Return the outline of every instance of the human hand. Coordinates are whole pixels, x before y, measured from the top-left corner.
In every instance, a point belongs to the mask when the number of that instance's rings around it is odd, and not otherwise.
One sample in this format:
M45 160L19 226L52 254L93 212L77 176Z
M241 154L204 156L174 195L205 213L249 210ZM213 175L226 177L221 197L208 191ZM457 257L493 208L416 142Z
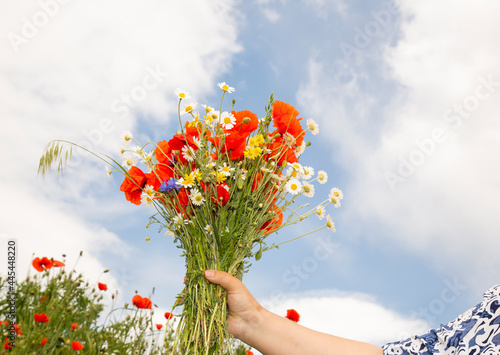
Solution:
M207 280L224 288L227 292L227 299L229 310L229 316L227 320L227 327L229 332L237 338L241 339L245 338L245 334L252 328L259 326L259 315L263 308L255 299L241 281L227 273L222 271L212 270L207 270L204 275Z

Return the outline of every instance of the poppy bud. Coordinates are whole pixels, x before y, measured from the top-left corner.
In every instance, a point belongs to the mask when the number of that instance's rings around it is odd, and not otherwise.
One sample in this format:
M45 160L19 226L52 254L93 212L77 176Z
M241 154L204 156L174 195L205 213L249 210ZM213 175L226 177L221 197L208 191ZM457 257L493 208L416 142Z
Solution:
M251 118L247 117L246 117L244 118L243 119L243 123L250 123L251 122Z

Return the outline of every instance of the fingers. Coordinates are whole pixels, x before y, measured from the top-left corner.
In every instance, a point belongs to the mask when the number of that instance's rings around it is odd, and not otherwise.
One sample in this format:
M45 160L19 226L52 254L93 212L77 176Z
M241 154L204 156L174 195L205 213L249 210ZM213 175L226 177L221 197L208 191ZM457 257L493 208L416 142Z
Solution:
M205 270L205 278L209 281L215 284L218 284L223 287L226 291L231 292L237 291L244 287L241 281L225 272L216 270Z

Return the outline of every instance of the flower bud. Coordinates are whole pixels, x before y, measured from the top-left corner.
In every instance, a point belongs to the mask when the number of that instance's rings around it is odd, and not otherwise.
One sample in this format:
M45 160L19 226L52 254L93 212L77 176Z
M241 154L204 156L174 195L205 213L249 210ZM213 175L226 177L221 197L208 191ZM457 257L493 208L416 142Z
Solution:
M244 118L243 119L243 123L250 123L251 122L251 118L247 117L246 117Z

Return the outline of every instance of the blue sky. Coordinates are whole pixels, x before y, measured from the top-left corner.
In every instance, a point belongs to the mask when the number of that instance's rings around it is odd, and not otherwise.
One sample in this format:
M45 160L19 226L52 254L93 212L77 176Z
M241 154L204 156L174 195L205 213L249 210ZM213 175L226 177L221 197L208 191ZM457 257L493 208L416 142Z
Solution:
M329 173L328 187L318 185L316 202L334 186L344 190L342 208L330 211L338 229L334 235L323 231L270 252L254 265L243 280L261 302L281 315L289 306L297 309L307 327L380 344L447 322L479 301L482 292L498 282L498 227L500 164L495 157L500 147L499 103L500 49L496 41L498 4L443 1L400 2L323 0L196 1L158 5L154 2L60 3L55 0L29 4L1 4L2 33L0 67L0 115L4 129L0 132L5 161L0 176L0 190L6 201L0 208L0 237L18 239L20 275L26 274L32 255L58 257L65 252L71 262L82 249L85 256L78 265L94 281L105 268L112 270L102 278L128 302L136 289L145 296L155 287L154 303L167 310L182 287L184 265L178 250L167 237L155 236L146 244L145 231L149 210L129 204L119 190L122 177L106 178L103 165L88 157L78 156L59 181L54 173L43 180L36 175L38 160L46 143L56 137L86 144L95 151L119 156L121 130L130 129L141 141L168 139L177 129L174 89L181 87L189 91L197 103L217 106L221 94L216 85L223 80L235 88L236 109L249 109L261 117L270 94L295 106L304 118L313 117L320 125L320 135L309 137L312 145L301 158L301 163ZM323 224L314 218L299 226L282 230L274 239L280 242ZM326 258L318 258L318 250L329 252ZM359 328L360 319L368 326Z

